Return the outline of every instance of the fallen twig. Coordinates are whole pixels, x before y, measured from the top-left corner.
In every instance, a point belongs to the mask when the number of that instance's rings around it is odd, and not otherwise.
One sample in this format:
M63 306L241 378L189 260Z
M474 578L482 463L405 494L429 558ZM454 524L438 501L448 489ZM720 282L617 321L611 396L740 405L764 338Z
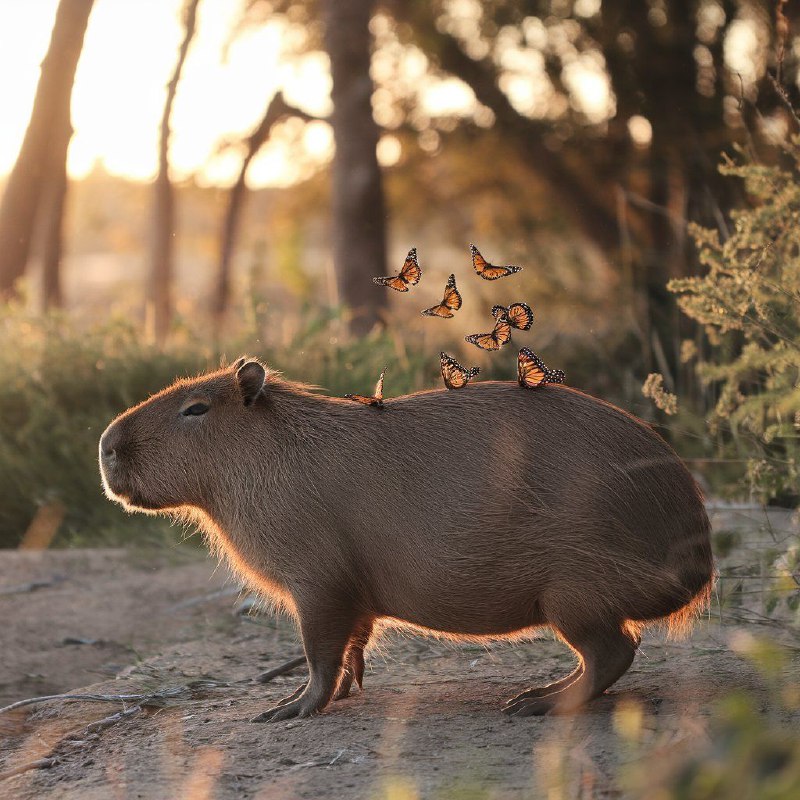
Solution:
M29 593L44 588L50 587L56 585L65 579L61 576L57 576L46 580L37 580L26 583L0 588L0 595L10 595L22 593Z
M26 763L5 772L0 772L0 781L2 781L15 776L32 770L49 768L55 765L59 760L54 757L49 757Z
M154 704L160 701L190 695L203 690L221 688L227 688L232 685L226 682L200 679L181 686L169 688L148 693L124 694L60 694L30 698L18 701L0 709L0 715L26 706L54 700L96 702L136 702L143 706Z
M277 677L287 673L306 663L306 656L299 656L276 667L260 674L255 680L259 683L267 683Z

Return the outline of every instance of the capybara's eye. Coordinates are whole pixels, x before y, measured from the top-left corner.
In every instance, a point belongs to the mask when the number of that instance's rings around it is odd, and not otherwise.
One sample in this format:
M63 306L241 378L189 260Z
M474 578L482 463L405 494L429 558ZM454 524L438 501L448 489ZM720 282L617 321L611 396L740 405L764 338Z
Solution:
M203 403L195 403L185 409L180 413L185 416L199 416L203 415L209 411L210 405Z

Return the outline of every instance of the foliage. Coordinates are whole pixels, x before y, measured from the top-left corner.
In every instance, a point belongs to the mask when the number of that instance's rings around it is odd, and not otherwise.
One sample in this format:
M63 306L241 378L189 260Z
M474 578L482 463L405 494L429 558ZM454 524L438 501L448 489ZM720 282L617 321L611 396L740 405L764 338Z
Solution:
M386 333L339 344L335 334L342 321L335 315L308 315L306 323L282 344L262 347L258 330L269 327L266 320L252 317L247 331L214 348L185 329L176 333L171 344L162 349L143 341L137 327L121 318L83 330L63 316L34 317L11 305L0 311L0 334L4 345L0 353L0 484L3 488L3 501L0 505L0 546L17 546L40 510L64 509L56 544L80 544L90 537L92 544L119 544L134 537L138 543L148 538L162 540L169 525L164 520L141 515L129 516L103 496L97 465L97 444L102 431L114 416L172 382L176 376L196 374L247 353L261 357L272 367L286 371L291 377L322 385L334 394L371 389L383 365L390 367L387 377L392 393L404 393L432 382L439 364L407 348L402 348Z
M643 395L653 400L656 406L661 410L668 415L673 415L677 413L677 396L666 391L663 385L663 376L657 373L651 373L644 382L642 389Z
M767 715L755 705L753 698L743 691L733 693L716 706L711 717L710 734L706 744L687 749L673 743L657 746L648 752L639 752L639 757L621 776L632 797L655 798L662 800L737 800L742 797L757 800L788 800L800 796L800 738L797 731L787 726L784 718L797 708L800 697L798 684L785 681L786 651L771 641L740 634L733 641L734 649L757 668L771 688L776 707ZM620 704L615 719L616 730L629 741L634 751L639 751L643 726L643 712L639 704Z
M727 158L721 167L723 175L741 178L751 203L733 213L733 230L721 238L719 231L692 225L691 232L698 246L701 263L709 269L704 275L670 281L669 289L677 294L681 311L704 326L707 349L699 358L697 370L703 381L719 385L718 400L709 420L712 432L726 438L749 457L747 475L752 491L763 501L778 497L796 502L800 483L800 425L800 243L800 180L800 154L795 141L789 150L790 166L765 166L745 158L740 165Z

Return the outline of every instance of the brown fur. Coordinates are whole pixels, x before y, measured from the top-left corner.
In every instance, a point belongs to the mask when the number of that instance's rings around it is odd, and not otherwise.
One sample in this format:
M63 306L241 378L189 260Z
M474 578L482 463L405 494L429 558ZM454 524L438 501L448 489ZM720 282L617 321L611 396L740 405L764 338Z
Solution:
M101 439L101 466L107 493L130 509L180 514L195 520L244 578L293 613L299 622L311 671L309 685L263 716L271 720L315 713L361 678L364 649L375 624L397 623L455 638L509 637L548 625L579 655L579 668L562 682L520 694L506 709L520 715L571 710L605 690L630 666L644 624L662 621L672 631L685 630L708 601L713 572L708 521L697 485L670 447L646 425L613 406L563 386L525 392L512 383L482 382L455 392L429 391L386 401L382 411L323 396L264 372L253 361L191 380L182 380L115 419ZM203 416L182 416L180 411L195 402L206 402L211 409Z

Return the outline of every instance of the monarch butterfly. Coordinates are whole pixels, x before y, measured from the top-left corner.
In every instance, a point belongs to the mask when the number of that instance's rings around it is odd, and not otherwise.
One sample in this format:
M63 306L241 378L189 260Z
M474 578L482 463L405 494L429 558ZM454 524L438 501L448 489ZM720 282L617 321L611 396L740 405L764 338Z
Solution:
M423 310L421 314L427 316L433 316L443 318L450 318L454 316L454 312L458 311L462 305L462 298L456 287L455 277L452 273L448 279L444 293L442 302L430 308Z
M486 280L494 280L520 272L523 268L520 266L511 265L505 266L498 266L491 264L484 259L474 244L470 244L473 266L477 274L482 278Z
M373 396L367 396L356 394L346 394L345 398L365 405L379 408L383 408L383 387L386 368L384 367L375 386Z
M565 379L565 373L561 370L549 370L539 356L527 348L521 348L518 357L518 381L521 388L533 389L538 388L548 383L555 384L562 384Z
M491 310L492 316L496 319L503 313L513 328L525 331L529 330L534 320L534 316L530 307L525 302L516 302L506 307L499 305L495 305Z
M474 334L464 337L466 341L484 350L493 351L499 350L503 346L511 341L511 325L505 314L500 314L496 321L493 331L488 333Z
M440 360L441 372L445 385L449 390L462 388L475 376L480 373L480 368L476 366L470 369L464 367L448 354L440 352Z
M416 248L412 248L408 253L402 268L397 276L377 277L372 278L375 284L387 286L399 292L407 292L410 286L416 285L420 280L422 272L417 259L417 253Z

